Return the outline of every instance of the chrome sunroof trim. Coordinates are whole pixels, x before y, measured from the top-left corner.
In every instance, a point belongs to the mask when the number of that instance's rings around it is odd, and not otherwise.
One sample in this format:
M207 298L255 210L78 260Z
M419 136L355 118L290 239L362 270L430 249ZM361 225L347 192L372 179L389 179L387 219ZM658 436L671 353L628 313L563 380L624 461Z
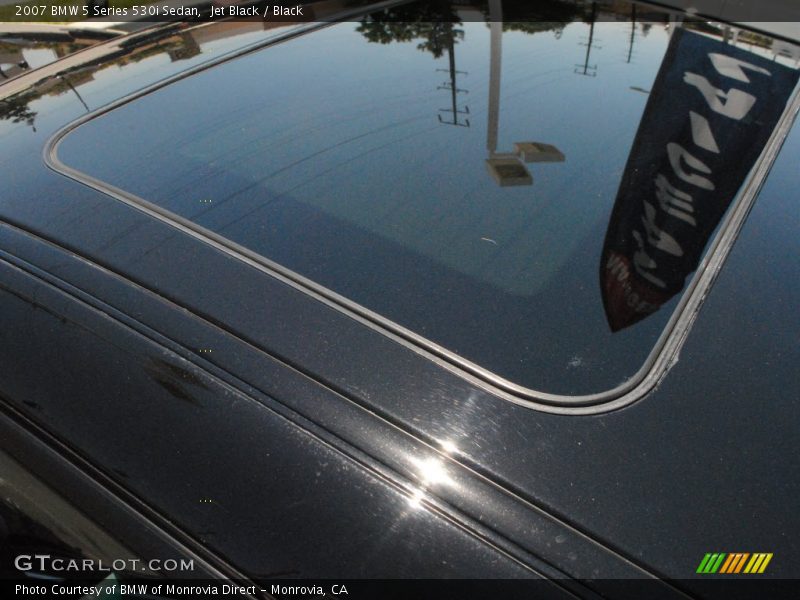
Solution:
M58 146L67 135L85 123L172 83L228 61L365 13L364 9L341 14L339 20L302 26L270 39L227 54L151 85L85 115L62 128L49 139L43 151L44 162L52 170L110 196L167 224L196 239L217 249L345 314L491 393L518 405L548 413L572 415L598 414L622 408L641 398L655 388L678 359L680 350L702 305L732 246L800 109L800 85L796 86L773 132L719 226L707 250L658 339L639 370L626 382L606 391L581 395L567 395L544 392L516 384L371 310L275 262L144 199L66 165L58 158ZM371 7L368 12L406 3L406 0L393 0Z

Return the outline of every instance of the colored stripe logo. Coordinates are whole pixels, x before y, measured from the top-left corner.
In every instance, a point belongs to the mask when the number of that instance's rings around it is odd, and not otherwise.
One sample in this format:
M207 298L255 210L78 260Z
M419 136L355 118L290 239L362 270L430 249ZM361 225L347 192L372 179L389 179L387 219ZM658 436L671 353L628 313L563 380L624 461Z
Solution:
M695 572L701 574L759 574L764 573L773 556L773 553L706 553Z

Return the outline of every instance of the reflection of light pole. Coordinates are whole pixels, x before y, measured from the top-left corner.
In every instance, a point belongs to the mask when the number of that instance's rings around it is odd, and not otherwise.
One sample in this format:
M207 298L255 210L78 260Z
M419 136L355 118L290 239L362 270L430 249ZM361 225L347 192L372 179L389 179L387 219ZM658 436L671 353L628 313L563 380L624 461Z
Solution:
M529 162L564 162L564 155L553 145L534 142L518 142L514 144L514 152L502 153L497 152L500 105L500 89L502 58L502 0L489 0L490 16L490 69L487 138L488 157L485 162L491 175L500 186L531 185L533 180L528 170L522 161Z
M78 92L68 79L61 75L57 75L57 78L64 82L74 93L77 97L86 110L88 112L92 111L91 110Z
M489 93L487 147L491 156L495 153L497 146L497 139L499 116L500 84L502 53L502 0L490 0L489 4L490 12L490 30L491 34L490 43L490 70Z

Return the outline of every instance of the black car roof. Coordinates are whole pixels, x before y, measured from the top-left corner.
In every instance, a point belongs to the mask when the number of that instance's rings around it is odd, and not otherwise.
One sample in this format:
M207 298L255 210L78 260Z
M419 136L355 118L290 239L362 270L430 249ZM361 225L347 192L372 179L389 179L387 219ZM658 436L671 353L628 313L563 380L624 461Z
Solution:
M794 129L754 205L741 205L739 223L752 210L736 242L724 267L719 263L702 263L704 272L720 273L718 282L704 292L708 297L679 353L671 354L670 368L644 398L622 410L581 417L545 413L509 403L491 387L434 362L289 285L285 285L217 247L46 168L41 158L54 134L87 111L69 87L53 77L25 89L16 99L34 115L34 131L25 118L4 120L2 145L15 151L3 154L2 166L13 191L2 198L2 218L55 243L185 307L336 391L359 416L343 424L314 398L280 394L280 401L385 461L406 460L402 447L370 441L367 424L380 420L435 448L447 448L451 460L470 467L472 476L500 487L528 511L559 515L581 533L606 542L633 563L655 565L673 578L692 570L704 552L746 544L789 557L798 555L797 541L781 533L797 529L796 512L789 510L797 494L793 448L797 445L796 321L789 312L798 300L796 249L794 195L798 180L795 158L800 138ZM209 44L207 53L176 60L155 52L137 64L128 53L107 66L128 62L119 73L100 64L63 74L91 110L118 100L239 46ZM498 518L492 524L527 547L555 539L538 539L535 530L515 531L520 520ZM53 258L46 267L76 285L91 287L91 282ZM463 507L474 500L460 495L465 488L455 487L440 494ZM223 419L224 403L211 402L212 411ZM126 294L118 293L115 299L125 306ZM581 562L565 553L558 560ZM769 160L756 175L765 176ZM38 78L23 75L29 86Z
M748 203L758 182L745 177L775 129L798 75L790 60L770 61L768 49L726 48L720 33L690 22L676 32L662 25L638 42L636 62L626 58L632 26L627 22L548 22L534 29L463 21L455 9L432 30L423 26L397 28L379 12L356 23L343 23L222 64L131 99L57 137L49 159L56 168L184 224L279 273L417 347L446 360L520 398L564 407L613 400L643 381L673 337L684 306L705 288L693 276L731 203ZM698 90L680 79L685 72L698 71L722 87L726 78L711 59L724 50L755 74L749 88L759 99L743 123L710 109ZM575 43L585 35L605 36L606 46L582 72L572 64L582 53ZM723 147L687 150L700 119ZM417 15L430 7L412 3L403 9ZM709 177L685 174L696 166ZM686 101L678 103L674 94L683 90Z

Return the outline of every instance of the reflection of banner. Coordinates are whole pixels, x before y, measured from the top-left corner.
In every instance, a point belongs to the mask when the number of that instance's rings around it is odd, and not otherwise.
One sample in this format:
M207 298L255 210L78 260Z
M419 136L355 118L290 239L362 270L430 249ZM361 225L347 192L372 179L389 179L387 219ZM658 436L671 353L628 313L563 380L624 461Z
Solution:
M687 276L697 268L703 249L769 138L796 83L799 72L706 36L679 29L674 33L646 107L623 176L608 227L601 262L601 292L611 331L622 329L651 314L683 288Z

